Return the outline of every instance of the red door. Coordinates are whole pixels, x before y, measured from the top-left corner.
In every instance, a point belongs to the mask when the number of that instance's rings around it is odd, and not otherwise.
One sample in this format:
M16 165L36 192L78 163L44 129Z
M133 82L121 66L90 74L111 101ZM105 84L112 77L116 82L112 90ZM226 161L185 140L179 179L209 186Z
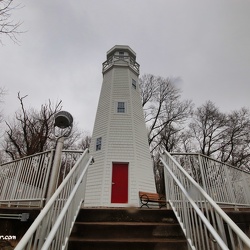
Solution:
M128 164L120 163L113 163L112 174L112 182L111 199L111 203L128 203Z

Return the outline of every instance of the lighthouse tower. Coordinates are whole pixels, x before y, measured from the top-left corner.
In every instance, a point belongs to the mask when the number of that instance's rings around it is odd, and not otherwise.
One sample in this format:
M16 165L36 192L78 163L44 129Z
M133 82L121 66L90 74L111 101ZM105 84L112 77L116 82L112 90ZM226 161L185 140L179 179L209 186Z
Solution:
M150 155L147 134L143 112L138 81L139 71L139 65L136 61L136 53L128 46L120 45L116 45L107 52L107 59L103 64L103 80L90 147L90 152L94 159L94 164L89 167L87 179L87 185L84 206L91 206L120 207L133 206L139 206L139 191L155 192L155 185L152 160Z

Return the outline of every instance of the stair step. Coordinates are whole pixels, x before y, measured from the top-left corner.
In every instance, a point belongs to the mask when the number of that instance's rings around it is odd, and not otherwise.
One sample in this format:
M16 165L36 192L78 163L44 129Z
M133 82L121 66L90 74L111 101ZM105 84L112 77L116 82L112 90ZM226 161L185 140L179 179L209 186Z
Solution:
M179 226L179 224L177 223L173 223L157 222L77 222L74 224L81 226L81 225L84 226L175 226L175 225Z
M80 236L84 238L91 237L95 238L102 237L108 238L113 237L117 237L118 238L123 237L127 238L148 237L183 237L182 231L179 225L175 223L176 224L170 224L162 222L103 222L76 222L72 232L72 236Z
M127 208L129 209L120 208L116 209L112 208L84 208L80 210L76 221L86 222L115 221L120 221L127 222L131 221L138 222L160 222L165 221L163 222L177 223L175 216L173 211L169 209L149 209Z
M146 242L155 242L153 243L162 242L186 242L186 240L184 239L166 238L146 238L138 238L134 239L131 241L131 239L123 238L110 238L112 239L101 238L95 239L97 238L86 238L70 237L70 241L84 242Z
M162 249L174 250L178 249L185 250L187 249L187 242L172 210L164 209L145 209L107 208L85 208L80 210L79 214L74 225L69 241L68 250L112 250L116 249L123 250L164 250Z
M116 249L123 250L164 250L168 249L169 250L174 250L179 249L184 250L188 250L186 240L182 239L183 240L177 239L179 240L173 239L151 239L139 238L131 240L132 239L96 239L90 238L86 239L78 238L70 238L69 247L68 249L81 250L112 250Z

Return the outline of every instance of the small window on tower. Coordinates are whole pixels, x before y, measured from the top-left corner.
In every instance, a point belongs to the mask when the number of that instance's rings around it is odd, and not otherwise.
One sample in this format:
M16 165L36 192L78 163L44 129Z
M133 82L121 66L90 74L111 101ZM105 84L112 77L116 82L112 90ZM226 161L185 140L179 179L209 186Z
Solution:
M117 113L125 113L125 102L118 102L117 105Z
M132 79L132 86L135 90L136 88L136 80Z
M120 58L124 58L124 52L123 51L119 51L119 56Z
M100 137L96 139L96 151L101 150L102 138L103 137Z

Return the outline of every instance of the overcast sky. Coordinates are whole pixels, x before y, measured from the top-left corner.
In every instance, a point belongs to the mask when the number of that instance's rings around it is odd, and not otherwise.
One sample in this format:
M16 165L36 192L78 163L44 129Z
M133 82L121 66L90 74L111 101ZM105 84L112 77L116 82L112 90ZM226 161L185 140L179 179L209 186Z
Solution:
M209 99L224 111L230 111L244 107L250 107L250 0L244 0L125 0L84 0L80 1L58 0L14 0L24 7L13 12L13 19L23 22L21 29L26 32L18 36L19 46L8 39L3 39L4 46L0 46L0 85L8 90L3 106L6 117L13 117L15 111L20 107L17 97L18 90L23 95L29 95L25 100L25 106L39 109L49 99L54 102L62 100L64 109L72 114L80 129L92 132L93 125L102 81L102 64L106 59L106 52L115 45L128 45L137 53L137 62L141 65L140 74L149 73L165 77L180 77L181 81L178 86L182 89L182 99L192 99L197 107Z

